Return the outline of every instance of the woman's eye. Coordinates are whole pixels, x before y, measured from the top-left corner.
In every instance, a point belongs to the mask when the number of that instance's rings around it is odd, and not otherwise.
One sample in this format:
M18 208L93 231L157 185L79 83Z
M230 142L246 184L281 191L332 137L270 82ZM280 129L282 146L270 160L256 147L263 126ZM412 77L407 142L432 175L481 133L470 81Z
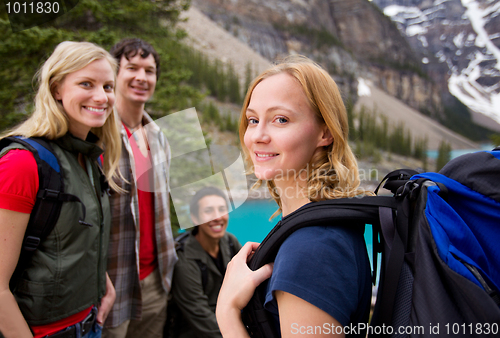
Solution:
M82 86L85 87L90 87L91 86L90 82L83 82L79 84Z
M248 118L248 120L247 120L249 125L252 124L258 124L258 120L254 118L250 117L252 118Z
M276 120L278 123L283 124L287 123L288 121L288 119L284 117L277 117Z
M104 88L105 91L113 91L114 87L113 85L105 85Z

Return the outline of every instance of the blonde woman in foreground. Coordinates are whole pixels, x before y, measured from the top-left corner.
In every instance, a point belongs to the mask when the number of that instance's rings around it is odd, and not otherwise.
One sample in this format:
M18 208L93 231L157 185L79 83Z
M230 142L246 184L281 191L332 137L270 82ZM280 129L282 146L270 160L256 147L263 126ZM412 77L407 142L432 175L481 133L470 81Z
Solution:
M246 161L261 183L265 181L284 218L291 213L307 204L323 200L355 196L365 194L360 189L357 162L348 144L348 117L337 86L327 72L307 58L298 56L289 58L258 76L251 85L246 96L242 110L239 133ZM312 336L311 328L322 327L318 332L316 328L313 337L333 336L336 330L330 328L368 322L371 293L371 281L370 266L362 230L353 228L312 226L298 230L288 237L280 248L273 266L269 264L256 271L248 269L247 260L257 247L258 243L247 243L229 264L218 300L216 313L221 332L224 337L249 337L241 318L241 311L247 304L259 284L266 281L267 291L264 307L273 315L276 326L283 337Z
M38 89L35 101L35 111L28 120L2 136L42 137L50 144L60 163L65 193L79 199L63 202L60 216L53 229L37 248L21 275L11 280L19 258L25 232L40 188L37 164L32 153L15 141L0 151L0 332L7 338L40 337L101 337L101 327L115 299L114 288L106 272L106 257L110 223L110 214L106 180L112 188L117 188L112 179L116 175L121 146L118 130L113 113L116 61L103 49L88 42L64 42L59 44L38 72ZM97 160L103 152L101 171Z

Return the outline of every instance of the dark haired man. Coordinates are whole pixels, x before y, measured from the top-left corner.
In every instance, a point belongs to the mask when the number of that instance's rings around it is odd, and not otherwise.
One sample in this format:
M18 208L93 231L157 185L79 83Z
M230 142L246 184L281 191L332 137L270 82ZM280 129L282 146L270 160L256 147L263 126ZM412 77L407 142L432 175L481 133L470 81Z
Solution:
M170 156L169 146L163 134L144 109L146 101L153 95L160 70L159 58L157 53L151 45L139 39L125 39L116 44L110 51L119 63L116 85L115 113L119 115L121 121L122 151L120 162L120 170L125 179L119 184L127 192L123 194L113 194L110 199L112 210L112 224L108 258L108 273L116 289L116 300L106 322L102 337L111 338L140 337L161 338L166 317L167 295L170 289L173 268L177 259L171 231L169 208L169 198L167 185Z
M190 207L191 219L197 227L192 230L182 247L178 250L179 260L175 267L172 290L173 301L181 313L176 316L176 321L170 331L170 335L176 338L199 338L221 337L215 315L216 302L227 265L233 256L240 250L241 246L235 236L226 232L228 221L228 209L226 197L222 191L214 187L207 187L198 191L191 200Z

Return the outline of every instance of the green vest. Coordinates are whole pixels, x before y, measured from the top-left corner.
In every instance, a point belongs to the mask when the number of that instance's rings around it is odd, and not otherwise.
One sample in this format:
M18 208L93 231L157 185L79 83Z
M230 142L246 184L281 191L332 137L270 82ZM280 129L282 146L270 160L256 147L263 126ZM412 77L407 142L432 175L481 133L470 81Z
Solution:
M59 219L51 232L34 253L13 293L25 318L29 325L42 325L51 323L79 312L93 305L98 305L106 290L106 276L107 252L110 228L110 207L107 193L101 193L100 174L96 160L103 151L93 143L87 142L68 134L51 142L54 151L60 162L65 192L79 197L86 209L85 221L93 226L79 224L79 218L83 216L81 203L75 202L64 202ZM78 162L78 153L82 153L92 169L93 185L89 176ZM3 150L24 147L14 144ZM87 140L95 137L92 133ZM1 157L7 152L2 151Z

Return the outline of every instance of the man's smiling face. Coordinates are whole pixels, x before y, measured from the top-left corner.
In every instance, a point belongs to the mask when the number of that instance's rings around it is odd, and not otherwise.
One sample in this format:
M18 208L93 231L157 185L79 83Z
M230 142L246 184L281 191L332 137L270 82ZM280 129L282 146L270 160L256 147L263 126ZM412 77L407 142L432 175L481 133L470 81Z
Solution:
M123 55L120 62L120 65L117 77L116 92L117 96L121 96L122 99L130 103L139 103L144 104L153 95L156 84L156 65L155 60L152 54L150 54L145 58L141 57L142 50L139 50L136 55L128 59Z

